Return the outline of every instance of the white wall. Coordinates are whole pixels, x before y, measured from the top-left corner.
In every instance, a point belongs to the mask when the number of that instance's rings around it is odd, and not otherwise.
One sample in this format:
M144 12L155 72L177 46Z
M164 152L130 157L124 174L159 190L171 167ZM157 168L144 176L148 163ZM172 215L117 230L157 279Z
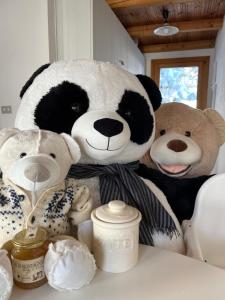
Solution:
M9 127L14 125L15 114L19 104L19 93L21 88L32 73L40 66L48 62L49 60L48 33L48 19L47 0L21 0L17 1L11 0L0 0L0 47L1 51L0 62L0 89L1 93L0 102L0 106L5 105L12 105L12 114L0 114L0 128Z
M51 60L70 59L77 59L81 58L108 61L119 65L133 73L139 73L143 74L145 71L145 60L144 56L140 51L118 19L105 0L49 0L49 9L50 45L50 52Z
M213 106L225 119L225 18L224 21L223 27L220 31L217 37L217 38L215 50L214 71L215 69L214 76L214 97ZM225 171L225 145L223 145L220 150L215 169L216 173L224 173Z
M55 56L51 60L59 60L66 59L64 60L77 59L89 59L93 58L93 10L92 6L93 4L93 0L54 0L56 1L49 0L49 6L50 28L55 27L55 36L50 35L50 47L52 43L56 46Z
M94 59L104 61L108 61L121 66L122 67L133 73L140 74L145 74L145 60L144 56L138 48L127 32L114 13L107 4L105 0L93 0L93 27L94 31L93 38L94 43L93 50L93 55Z
M208 106L212 106L212 99L213 97L212 92L212 88L213 82L212 84L213 76L213 67L215 48L211 48L209 49L190 50L184 51L177 51L167 52L153 53L149 53L145 54L146 60L146 75L151 76L151 60L154 59L178 58L183 57L208 56L210 56L209 75L208 96Z
M1 68L0 73L0 87L1 93L0 106L8 105L12 106L12 114L0 114L0 128L9 127L13 126L16 112L19 105L19 94L22 87L34 71L40 66L51 61L62 59L93 58L99 60L108 61L118 64L122 61L125 63L123 67L134 73L144 73L145 65L145 58L104 0L0 0L0 47L1 51L0 64Z

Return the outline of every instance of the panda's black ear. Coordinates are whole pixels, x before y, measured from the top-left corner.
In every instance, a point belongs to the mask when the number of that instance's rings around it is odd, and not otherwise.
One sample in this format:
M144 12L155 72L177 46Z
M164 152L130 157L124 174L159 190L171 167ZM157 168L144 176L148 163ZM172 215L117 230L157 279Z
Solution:
M22 98L26 91L33 82L36 77L47 68L50 66L50 63L46 64L45 64L40 67L34 72L30 78L26 83L21 90L20 94L20 98Z
M153 107L154 111L155 111L160 107L162 99L161 93L157 85L150 77L143 75L136 75L136 76L139 80L145 89L148 95Z

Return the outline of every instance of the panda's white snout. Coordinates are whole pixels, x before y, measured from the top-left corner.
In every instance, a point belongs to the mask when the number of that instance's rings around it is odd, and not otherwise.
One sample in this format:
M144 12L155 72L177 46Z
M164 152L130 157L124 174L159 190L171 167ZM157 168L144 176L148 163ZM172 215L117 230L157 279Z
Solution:
M88 146L96 150L103 151L111 152L110 157L114 151L119 151L126 145L129 140L130 136L130 132L128 126L123 122L117 119L106 117L105 118L101 118L94 121L92 127L93 125L93 134L90 136L86 138L86 143L87 141Z
M47 181L50 177L50 171L44 166L37 163L33 163L24 170L24 176L29 180L35 182L42 182Z
M94 159L100 160L107 159L114 156L119 154L128 144L130 140L131 132L128 123L117 112L97 111L90 111L81 116L75 123L72 129L72 135L75 140L77 140L82 149L86 155Z

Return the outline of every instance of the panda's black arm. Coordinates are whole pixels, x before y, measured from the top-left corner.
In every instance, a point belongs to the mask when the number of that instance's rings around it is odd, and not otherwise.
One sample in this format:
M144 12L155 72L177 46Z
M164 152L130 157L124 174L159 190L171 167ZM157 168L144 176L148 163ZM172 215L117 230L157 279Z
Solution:
M149 168L142 164L140 164L138 170L136 170L137 174L142 177L150 180L164 193L171 207L178 219L180 223L184 220L190 219L193 213L195 202L196 196L202 184L207 180L214 175L208 175L192 178L182 178L184 179L173 178L166 175L157 170Z

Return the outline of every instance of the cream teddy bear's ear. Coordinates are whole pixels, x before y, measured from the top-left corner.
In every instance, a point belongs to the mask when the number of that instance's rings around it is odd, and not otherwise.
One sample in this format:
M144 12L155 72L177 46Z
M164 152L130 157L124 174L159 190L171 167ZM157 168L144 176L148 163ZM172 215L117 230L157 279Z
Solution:
M204 114L210 121L215 127L219 138L219 142L221 146L225 141L225 121L221 115L215 110L210 108L208 108L203 111Z
M0 131L0 149L3 145L10 137L15 135L20 132L20 130L15 128L5 128L1 130Z
M76 141L69 135L65 133L61 133L60 135L64 138L64 140L66 143L68 147L73 163L77 163L79 160L81 156L80 148Z

